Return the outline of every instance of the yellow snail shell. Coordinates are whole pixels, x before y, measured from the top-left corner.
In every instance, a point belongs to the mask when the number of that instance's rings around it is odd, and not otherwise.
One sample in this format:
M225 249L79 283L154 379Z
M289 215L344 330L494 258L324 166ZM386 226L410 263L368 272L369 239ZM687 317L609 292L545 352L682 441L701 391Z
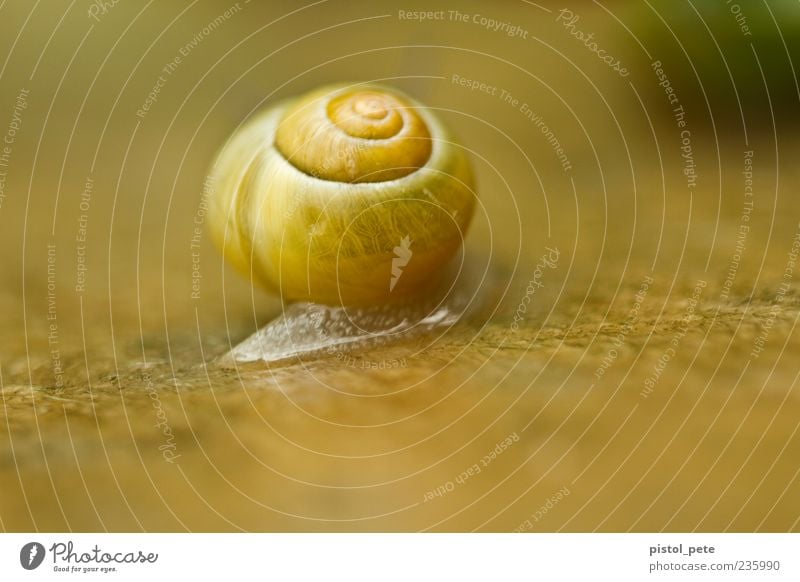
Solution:
M460 247L474 209L473 177L465 151L455 143L432 112L395 89L372 84L328 86L272 106L245 124L227 143L218 156L211 174L215 189L209 208L209 225L213 237L227 259L256 282L291 301L299 300L338 305L375 304L396 298L408 297L426 287Z

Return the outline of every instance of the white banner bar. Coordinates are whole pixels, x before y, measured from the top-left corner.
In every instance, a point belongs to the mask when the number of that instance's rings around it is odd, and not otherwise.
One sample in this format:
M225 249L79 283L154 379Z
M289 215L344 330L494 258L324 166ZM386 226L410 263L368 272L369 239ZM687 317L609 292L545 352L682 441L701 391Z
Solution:
M0 536L0 580L103 580L126 581L181 579L197 574L201 579L246 580L403 581L572 580L654 581L699 580L800 581L800 535L796 534L4 534Z

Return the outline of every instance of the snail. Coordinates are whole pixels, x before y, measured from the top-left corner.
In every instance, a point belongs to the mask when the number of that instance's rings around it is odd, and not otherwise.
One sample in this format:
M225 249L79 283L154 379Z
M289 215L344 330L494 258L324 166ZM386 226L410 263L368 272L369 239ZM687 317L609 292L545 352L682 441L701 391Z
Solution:
M341 306L377 305L425 292L461 246L474 209L473 174L465 150L456 143L433 112L396 89L375 84L339 85L324 87L274 105L253 117L230 138L216 158L211 174L214 192L209 204L208 222L213 239L226 257L238 270L289 302L302 301Z

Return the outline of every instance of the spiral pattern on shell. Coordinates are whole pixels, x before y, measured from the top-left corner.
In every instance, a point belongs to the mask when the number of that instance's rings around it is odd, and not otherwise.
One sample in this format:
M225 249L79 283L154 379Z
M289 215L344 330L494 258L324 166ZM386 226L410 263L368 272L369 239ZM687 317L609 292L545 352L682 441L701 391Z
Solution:
M370 304L408 296L423 290L461 246L475 203L472 173L465 151L455 143L432 112L396 90L371 84L354 86L329 86L275 105L247 122L228 142L218 156L212 172L215 191L209 207L209 224L214 240L234 266L266 288L279 292L286 301L305 300L336 305Z

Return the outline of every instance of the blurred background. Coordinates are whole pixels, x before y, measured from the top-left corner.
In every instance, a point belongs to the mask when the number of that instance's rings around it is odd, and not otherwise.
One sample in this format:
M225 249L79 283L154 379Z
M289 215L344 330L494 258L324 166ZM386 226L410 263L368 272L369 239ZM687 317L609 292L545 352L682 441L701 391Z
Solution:
M0 527L6 530L192 530L787 531L800 529L800 392L798 388L798 202L800 7L796 1L468 2L310 2L8 0L0 5L0 265L0 393ZM268 104L334 81L376 81L398 87L436 110L470 151L481 201L465 248L469 262L491 269L489 306L446 333L351 353L354 363L323 355L271 366L220 367L212 362L281 312L282 304L227 267L206 236L192 238L204 218L203 187L215 153L238 126ZM541 257L555 247L560 257L523 313L519 309Z

